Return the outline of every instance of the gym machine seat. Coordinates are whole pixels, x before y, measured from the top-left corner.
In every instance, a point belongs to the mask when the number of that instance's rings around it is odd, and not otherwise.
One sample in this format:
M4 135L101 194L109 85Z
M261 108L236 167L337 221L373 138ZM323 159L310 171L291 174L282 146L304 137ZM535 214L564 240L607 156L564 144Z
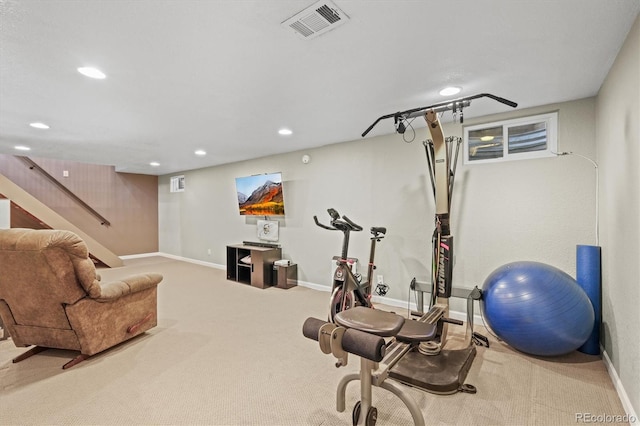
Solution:
M395 336L403 327L405 322L404 318L394 313L361 307L356 307L338 313L335 318L337 324L348 329L356 329L368 333L383 337Z
M335 318L336 324L327 322L314 318L308 318L303 325L303 333L305 337L318 341L324 354L333 354L338 360L336 367L347 365L348 353L360 356L360 372L347 375L338 383L336 405L337 411L341 412L345 411L346 387L350 381L360 380L360 401L354 406L352 417L354 425L375 425L378 410L372 406L372 386L378 386L391 392L400 398L410 411L415 425L424 426L424 417L416 402L396 383L384 381L389 377L389 370L418 344L436 338L437 325L413 320L406 320L398 314L362 307L355 307L338 313ZM385 342L385 337L390 338L389 342Z

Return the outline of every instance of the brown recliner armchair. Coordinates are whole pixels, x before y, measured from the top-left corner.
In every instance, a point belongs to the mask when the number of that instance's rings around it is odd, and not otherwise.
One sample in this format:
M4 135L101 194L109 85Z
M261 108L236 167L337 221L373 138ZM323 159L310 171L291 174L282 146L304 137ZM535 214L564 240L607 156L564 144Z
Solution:
M57 230L14 229L0 230L0 316L8 332L17 347L36 346L12 361L17 362L48 348L53 348L80 351L80 355L64 365L63 369L71 367L93 355L142 333L157 325L157 286L163 277L155 273L130 276L119 281L102 283L84 241L73 232Z

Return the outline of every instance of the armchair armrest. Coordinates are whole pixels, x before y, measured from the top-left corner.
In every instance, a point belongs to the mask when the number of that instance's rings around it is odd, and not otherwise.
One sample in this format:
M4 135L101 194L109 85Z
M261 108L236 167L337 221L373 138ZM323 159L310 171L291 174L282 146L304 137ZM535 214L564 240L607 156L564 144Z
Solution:
M115 300L123 296L157 286L162 281L163 277L161 274L155 273L148 273L130 276L118 281L114 281L106 283L102 282L99 283L101 290L100 296L95 298L96 301L101 302L107 302Z

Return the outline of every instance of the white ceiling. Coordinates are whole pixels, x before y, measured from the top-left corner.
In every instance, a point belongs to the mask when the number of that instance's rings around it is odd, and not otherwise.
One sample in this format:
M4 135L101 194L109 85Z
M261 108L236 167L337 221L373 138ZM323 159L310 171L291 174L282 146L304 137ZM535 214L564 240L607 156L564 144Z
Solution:
M347 23L316 38L306 40L279 24L312 4L315 0L128 0L88 1L74 0L22 1L3 0L0 4L0 153L115 165L118 171L159 175L357 139L378 116L444 101L437 92L446 85L460 85L464 90L456 97L488 92L517 102L521 108L595 96L640 10L639 0L469 0L409 1L333 0L351 18ZM464 112L467 118L511 109L488 99L478 99ZM108 74L105 80L90 80L76 72L76 68L91 64ZM388 120L379 123L370 136L393 132L393 122ZM44 131L27 126L37 120L52 126ZM286 138L277 134L282 126L295 132ZM14 151L15 144L31 146L29 153ZM194 156L196 148L208 151L205 157ZM162 164L151 168L150 161Z

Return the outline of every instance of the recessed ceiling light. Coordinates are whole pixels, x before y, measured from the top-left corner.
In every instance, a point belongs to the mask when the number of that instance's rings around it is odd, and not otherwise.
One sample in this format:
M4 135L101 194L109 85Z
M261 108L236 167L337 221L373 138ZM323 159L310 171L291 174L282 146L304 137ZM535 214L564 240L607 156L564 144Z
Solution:
M452 87L447 87L441 90L439 93L442 96L449 96L457 94L462 90L460 87L450 86Z
M90 67L78 67L77 71L86 76L91 78L98 79L102 79L106 78L106 76L103 72L96 68Z
M22 151L27 151L31 150L31 148L26 146L18 145L19 146L15 146L14 149Z
M51 127L41 122L33 122L29 124L31 127L41 129L48 129Z
M283 128L281 129L277 132L281 135L287 136L292 134L292 132L291 130L286 128Z
M492 136L486 135L488 136L483 136L479 139L484 142L492 141L494 138L494 136Z
M160 166L160 163L156 162L150 162L149 164L151 165L149 166L156 167Z
M203 156L206 155L206 151L202 150L197 150L196 149L195 154L199 156Z

